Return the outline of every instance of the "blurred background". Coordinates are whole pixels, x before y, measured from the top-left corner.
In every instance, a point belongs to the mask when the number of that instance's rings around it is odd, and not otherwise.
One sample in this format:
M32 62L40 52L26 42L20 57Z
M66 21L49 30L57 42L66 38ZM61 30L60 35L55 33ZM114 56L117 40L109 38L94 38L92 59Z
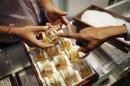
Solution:
M122 14L125 13L120 11L124 11L125 11L129 9L125 2L130 1L128 0L53 0L55 4L56 5L61 9L67 11L68 13L68 17L71 18L76 14L80 12L82 10L88 7L93 4L94 5L96 5L100 7L105 8L110 6L113 5L113 9L114 9L116 10L112 10L118 12L119 14L119 11L121 15ZM118 11L117 9L118 7ZM116 6L116 9L115 8Z

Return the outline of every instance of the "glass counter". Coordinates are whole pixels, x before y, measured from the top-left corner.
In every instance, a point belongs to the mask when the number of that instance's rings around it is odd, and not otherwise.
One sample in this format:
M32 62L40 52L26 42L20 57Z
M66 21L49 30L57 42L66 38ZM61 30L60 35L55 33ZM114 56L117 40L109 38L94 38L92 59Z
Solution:
M113 84L115 83L122 78L126 76L128 76L128 74L130 71L130 57L128 58L120 64L116 66L115 65L115 69L114 67L111 71L104 75L99 78L97 82L93 83L92 86L118 86ZM122 84L125 86L126 86L129 84L125 85L125 83Z

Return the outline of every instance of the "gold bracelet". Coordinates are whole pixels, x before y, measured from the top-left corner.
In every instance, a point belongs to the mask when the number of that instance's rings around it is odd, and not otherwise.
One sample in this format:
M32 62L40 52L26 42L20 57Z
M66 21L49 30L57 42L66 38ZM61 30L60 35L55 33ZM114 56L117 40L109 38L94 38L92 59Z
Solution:
M9 24L8 35L9 33L9 38L12 39L14 38L11 36L11 29L16 25L14 24Z

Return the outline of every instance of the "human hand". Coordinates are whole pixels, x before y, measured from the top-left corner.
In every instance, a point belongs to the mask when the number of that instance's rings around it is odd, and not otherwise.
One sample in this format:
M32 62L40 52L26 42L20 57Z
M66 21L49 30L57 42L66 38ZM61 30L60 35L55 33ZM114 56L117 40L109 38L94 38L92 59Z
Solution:
M69 32L71 32L71 26L69 22L66 17L67 13L63 11L52 5L48 6L43 10L45 10L45 14L49 23L53 24L51 25L55 25L59 24L61 26L64 24L64 26L65 24L68 31ZM62 27L60 27L60 28L61 28Z
M64 37L77 39L77 43L79 42L81 43L77 45L80 45L81 48L80 49L82 52L89 53L89 52L97 47L103 43L111 38L125 36L127 32L126 27L124 26L114 26L116 27L112 26L114 27L102 27L98 28L90 27L82 29L79 33L67 33L59 34L59 36ZM82 46L81 44L82 42Z
M23 27L18 27L20 28L16 27L12 28L10 32L12 34L16 35L20 37L26 42L28 42L28 41L32 43L36 46L42 48L46 48L54 46L54 44L49 44L43 43L43 41L42 40L38 40L37 37L36 37L39 32L47 30L49 27L47 26L25 26Z

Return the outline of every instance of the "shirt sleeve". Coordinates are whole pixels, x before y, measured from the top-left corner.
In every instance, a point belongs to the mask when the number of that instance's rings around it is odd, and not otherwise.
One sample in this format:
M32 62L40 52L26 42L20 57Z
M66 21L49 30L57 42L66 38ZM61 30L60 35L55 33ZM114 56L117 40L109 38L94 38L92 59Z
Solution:
M127 23L126 21L125 25L127 29L127 35L125 39L126 40L130 40L130 23Z

